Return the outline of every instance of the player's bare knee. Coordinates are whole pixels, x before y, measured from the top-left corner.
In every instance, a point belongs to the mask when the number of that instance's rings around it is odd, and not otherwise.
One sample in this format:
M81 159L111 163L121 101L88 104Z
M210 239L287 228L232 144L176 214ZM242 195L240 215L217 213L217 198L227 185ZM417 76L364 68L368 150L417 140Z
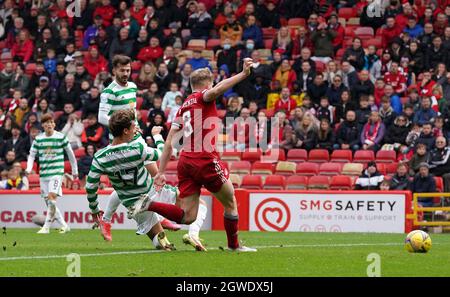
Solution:
M56 193L49 193L47 199L48 197L48 200L56 201L57 195Z

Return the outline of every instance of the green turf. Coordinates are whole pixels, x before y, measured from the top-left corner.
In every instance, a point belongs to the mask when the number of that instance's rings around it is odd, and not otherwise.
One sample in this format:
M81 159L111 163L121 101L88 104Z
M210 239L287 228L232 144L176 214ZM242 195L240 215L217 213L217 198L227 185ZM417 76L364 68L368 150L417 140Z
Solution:
M36 235L37 229L7 229L7 235L0 235L0 246L6 246L6 251L0 250L0 276L65 276L68 263L65 258L27 259L3 260L14 257L31 257L77 253L81 255L81 276L366 276L368 263L367 256L371 253L378 253L381 258L381 276L450 276L450 235L442 234L432 234L433 246L428 254L410 254L403 249L404 234L318 233L291 233L241 232L240 237L247 245L260 247L258 253L233 253L221 251L219 247L225 245L225 234L221 232L202 232L201 235L207 243L210 250L206 253L195 252L190 246L185 246L181 240L183 232L168 232L169 239L178 247L176 252L155 252L146 236L137 236L131 231L113 231L113 243L104 242L100 237L98 230L74 230L67 234L52 233L48 235ZM92 254L118 252L140 252L142 253L101 256Z

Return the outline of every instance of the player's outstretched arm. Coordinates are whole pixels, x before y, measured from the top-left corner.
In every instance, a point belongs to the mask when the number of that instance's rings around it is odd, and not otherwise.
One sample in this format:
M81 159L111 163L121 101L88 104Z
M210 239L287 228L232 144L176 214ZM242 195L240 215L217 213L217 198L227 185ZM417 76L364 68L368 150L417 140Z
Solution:
M89 203L89 207L91 210L92 214L97 214L100 210L98 207L98 202L97 200L98 196L97 194L100 181L100 178L103 173L103 171L96 158L94 157L89 173L87 177L86 184L85 186L87 195L87 199Z
M107 127L108 127L109 121L109 117L110 119L109 113L111 109L111 105L108 101L108 99L112 99L110 98L115 96L114 95L110 90L107 89L102 92L100 96L100 100L98 118L98 122L103 125Z
M37 144L36 140L34 140L31 147L29 155L27 161L27 167L25 171L26 174L30 174L32 170L34 164L35 158L37 154Z
M73 177L76 178L78 177L78 172L77 161L71 146L67 138L65 136L64 141L64 148L67 154L70 164L71 164L72 172Z
M205 102L209 102L214 101L218 97L224 93L235 85L242 81L246 79L250 73L253 62L251 58L245 58L243 65L243 70L239 73L233 76L222 81L212 88L206 91L203 97Z
M159 170L157 174L154 179L154 181L155 187L157 191L165 184L165 178L164 173L167 166L168 161L169 161L172 154L173 148L173 142L176 137L174 139L174 137L180 130L181 129L175 126L172 126L168 134L162 153L160 158L159 169Z
M158 126L154 126L156 127L153 127L151 132L154 140L155 141L156 149L147 146L143 148L143 152L142 156L144 161L146 162L155 161L159 160L163 152L164 145L165 143L163 138L161 134L159 133L162 131L162 127Z

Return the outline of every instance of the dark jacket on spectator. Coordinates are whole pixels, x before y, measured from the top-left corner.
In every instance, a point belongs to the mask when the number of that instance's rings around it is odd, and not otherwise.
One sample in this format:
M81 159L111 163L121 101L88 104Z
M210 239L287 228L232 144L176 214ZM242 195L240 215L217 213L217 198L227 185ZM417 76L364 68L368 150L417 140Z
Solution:
M90 167L92 163L94 157L87 155L82 157L78 160L78 167L79 175L81 179L85 176L87 176L90 170Z
M429 174L427 177L422 177L421 178L420 173L417 173L414 178L412 182L410 184L410 190L414 193L425 193L436 192L436 184L433 176Z
M410 188L410 184L409 177L406 173L406 175L401 177L397 174L396 174L392 177L391 182L391 184L390 189L395 190L409 190Z
M369 95L374 94L374 87L373 83L369 80L365 81L361 81L358 79L355 83L355 84L350 87L351 89L352 98L354 102L359 102L360 96L363 95Z
M450 147L446 147L442 149L435 148L430 152L429 157L428 163L430 166L430 171L433 175L437 176L441 176L447 173L450 173Z
M335 108L335 123L339 123L341 118L345 120L345 117L348 110L356 110L356 107L354 103L350 101L350 102L343 104L345 103L339 102L338 104L334 104Z
M360 140L361 128L357 121L350 122L345 120L346 121L342 122L337 131L336 136L336 141L339 145L346 144L350 145L350 148L351 146L360 144Z
M349 47L345 52L343 56L342 61L347 61L358 71L362 70L365 64L365 58L364 60L365 54L364 50L361 46L360 48L356 50L352 47ZM348 60L349 56L353 56L352 55L356 57L356 60Z
M386 133L384 137L384 142L388 144L400 143L401 144L406 144L406 138L409 132L409 128L406 126L400 126L395 123L393 125L388 128L387 127Z
M429 151L434 147L435 139L435 138L431 132L429 135L425 135L422 133L421 133L418 139L416 144L422 143L426 145L427 147L427 151Z
M321 138L320 131L318 132L317 139L317 147L321 149L326 149L330 151L331 151L335 142L335 134L331 128L330 128L325 135L325 137L323 138Z
M67 89L65 84L63 82L59 88L57 92L57 98L56 102L54 102L56 111L57 110L63 110L64 104L67 103L71 103L75 106L74 107L75 110L79 110L81 107L80 91L78 86L75 85L74 87L69 90Z
M346 90L348 89L342 83L337 89L332 83L332 85L328 87L326 94L326 95L328 98L331 105L336 106L340 101L341 95L345 89Z

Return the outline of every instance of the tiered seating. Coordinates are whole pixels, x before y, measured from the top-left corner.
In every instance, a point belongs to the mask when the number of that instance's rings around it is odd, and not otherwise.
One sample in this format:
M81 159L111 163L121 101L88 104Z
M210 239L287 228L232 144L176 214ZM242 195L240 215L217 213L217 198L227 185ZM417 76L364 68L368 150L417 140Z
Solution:
M340 162L345 163L352 162L353 157L352 155L352 151L350 150L334 150L331 155L331 162Z
M235 174L239 174L243 175L250 174L251 168L251 163L248 161L233 161L235 162L231 162L230 168L230 172Z
M285 161L281 161L277 163L275 171L275 174L288 176L293 175L296 173L296 164L293 162Z
M294 176L289 176L286 181L286 189L291 190L298 190L307 189L308 183L308 177L306 176L302 176L296 175Z
M309 152L308 161L311 162L320 163L324 163L329 161L329 154L328 150L322 149L313 149Z
M328 190L330 185L329 184L329 177L327 176L315 175L317 176L311 176L308 181L308 189Z
M285 189L286 183L286 179L284 176L278 175L271 175L266 177L263 188L267 190L269 189L272 190L281 190Z
M262 177L258 175L247 175L243 177L241 185L241 188L245 189L249 189L258 190L263 188L263 186Z
M319 172L319 164L315 163L307 162L303 162L305 163L301 163L297 164L296 171L297 175L309 176L313 176L318 174Z
M343 175L336 175L331 178L330 185L330 190L351 190L353 185L353 183L351 177Z
M307 156L307 151L303 149L290 149L287 154L287 161L296 162L303 162L307 161L308 157Z
M353 158L353 162L358 163L367 163L375 160L375 156L373 151L369 150L360 150L356 151Z

